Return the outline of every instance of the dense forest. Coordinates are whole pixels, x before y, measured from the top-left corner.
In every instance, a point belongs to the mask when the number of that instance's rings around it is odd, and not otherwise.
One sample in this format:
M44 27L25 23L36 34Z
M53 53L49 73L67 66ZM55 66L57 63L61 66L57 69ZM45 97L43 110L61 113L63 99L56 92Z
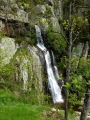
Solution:
M1 0L0 5L0 105L0 120L12 120L10 119L19 120L55 120L90 120L90 1L88 0L26 0ZM63 103L57 102L57 94L61 94L62 100L63 98ZM54 89L60 91L59 93L55 93ZM56 99L52 98L56 96ZM50 63L47 62L50 61Z

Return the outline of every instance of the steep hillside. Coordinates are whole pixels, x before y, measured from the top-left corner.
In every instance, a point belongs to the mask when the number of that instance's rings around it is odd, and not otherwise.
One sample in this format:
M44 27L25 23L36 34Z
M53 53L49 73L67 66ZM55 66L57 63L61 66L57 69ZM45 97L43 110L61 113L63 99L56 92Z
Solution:
M47 68L45 68L45 62L43 52L39 50L36 46L36 35L35 28L34 28L36 24L42 29L43 35L50 29L51 29L49 33L52 31L53 33L51 34L58 34L62 31L61 25L59 20L62 18L62 5L61 1L48 0L44 1L33 1L31 0L26 2L9 0L5 1L6 0L1 0L0 7L0 83L1 81L0 86L2 89L9 89L15 93L16 93L16 95L21 93L21 91L27 91L27 90L31 92L32 95L34 91L37 100L40 105L43 101L43 96L45 91L44 88L46 87L43 85L48 83L44 81L47 81L46 72L43 71Z

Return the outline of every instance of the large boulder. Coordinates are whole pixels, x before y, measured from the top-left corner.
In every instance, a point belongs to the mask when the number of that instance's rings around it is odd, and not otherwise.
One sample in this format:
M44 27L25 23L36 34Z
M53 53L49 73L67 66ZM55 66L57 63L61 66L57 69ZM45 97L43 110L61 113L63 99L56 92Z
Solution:
M9 64L9 63L11 59L12 58L14 57L12 56L16 53L18 46L19 48L18 44L15 44L15 39L7 37L5 37L1 39L0 42L0 60L2 64L1 65L1 66L5 66L3 65Z

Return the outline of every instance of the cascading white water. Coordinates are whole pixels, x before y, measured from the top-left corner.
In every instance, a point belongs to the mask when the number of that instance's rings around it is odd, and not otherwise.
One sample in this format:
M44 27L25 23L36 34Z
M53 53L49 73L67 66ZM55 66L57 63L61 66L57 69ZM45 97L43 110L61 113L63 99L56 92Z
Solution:
M46 63L48 77L49 87L50 90L52 95L53 101L55 104L58 103L62 103L63 101L61 93L61 91L60 87L59 87L55 77L54 74L51 63L50 53L49 52L44 45L43 40L41 35L41 31L39 27L36 25L35 26L37 38L37 45L39 48L40 49L44 52Z
M42 40L41 32L40 28L36 25L35 26L37 39L37 45L42 51L46 51L46 49L44 45L43 38Z
M61 89L59 87L55 78L51 64L51 61L49 52L48 50L45 54L46 65L47 67L47 71L49 83L49 88L52 94L54 104L55 103L62 103L63 101L61 93Z
M52 50L51 54L52 53L53 65L54 70L57 81L58 80L60 79L59 74L55 60L54 54Z

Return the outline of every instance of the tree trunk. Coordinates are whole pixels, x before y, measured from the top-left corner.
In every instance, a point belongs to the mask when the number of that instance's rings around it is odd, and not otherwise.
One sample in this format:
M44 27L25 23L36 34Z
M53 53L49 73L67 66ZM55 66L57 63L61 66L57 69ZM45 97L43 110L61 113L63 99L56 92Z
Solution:
M68 90L69 89L65 88L65 119L68 120Z
M87 115L90 103L90 86L87 86L87 88L84 101L83 108L81 113L80 120L86 120L87 119Z
M69 35L69 41L68 45L69 43L68 50L68 60L67 67L66 76L65 85L70 81L70 77L71 67L71 58L72 44L72 29L71 16L71 11L72 3L70 3L69 17L70 26ZM65 119L68 120L68 90L66 87L65 92Z

